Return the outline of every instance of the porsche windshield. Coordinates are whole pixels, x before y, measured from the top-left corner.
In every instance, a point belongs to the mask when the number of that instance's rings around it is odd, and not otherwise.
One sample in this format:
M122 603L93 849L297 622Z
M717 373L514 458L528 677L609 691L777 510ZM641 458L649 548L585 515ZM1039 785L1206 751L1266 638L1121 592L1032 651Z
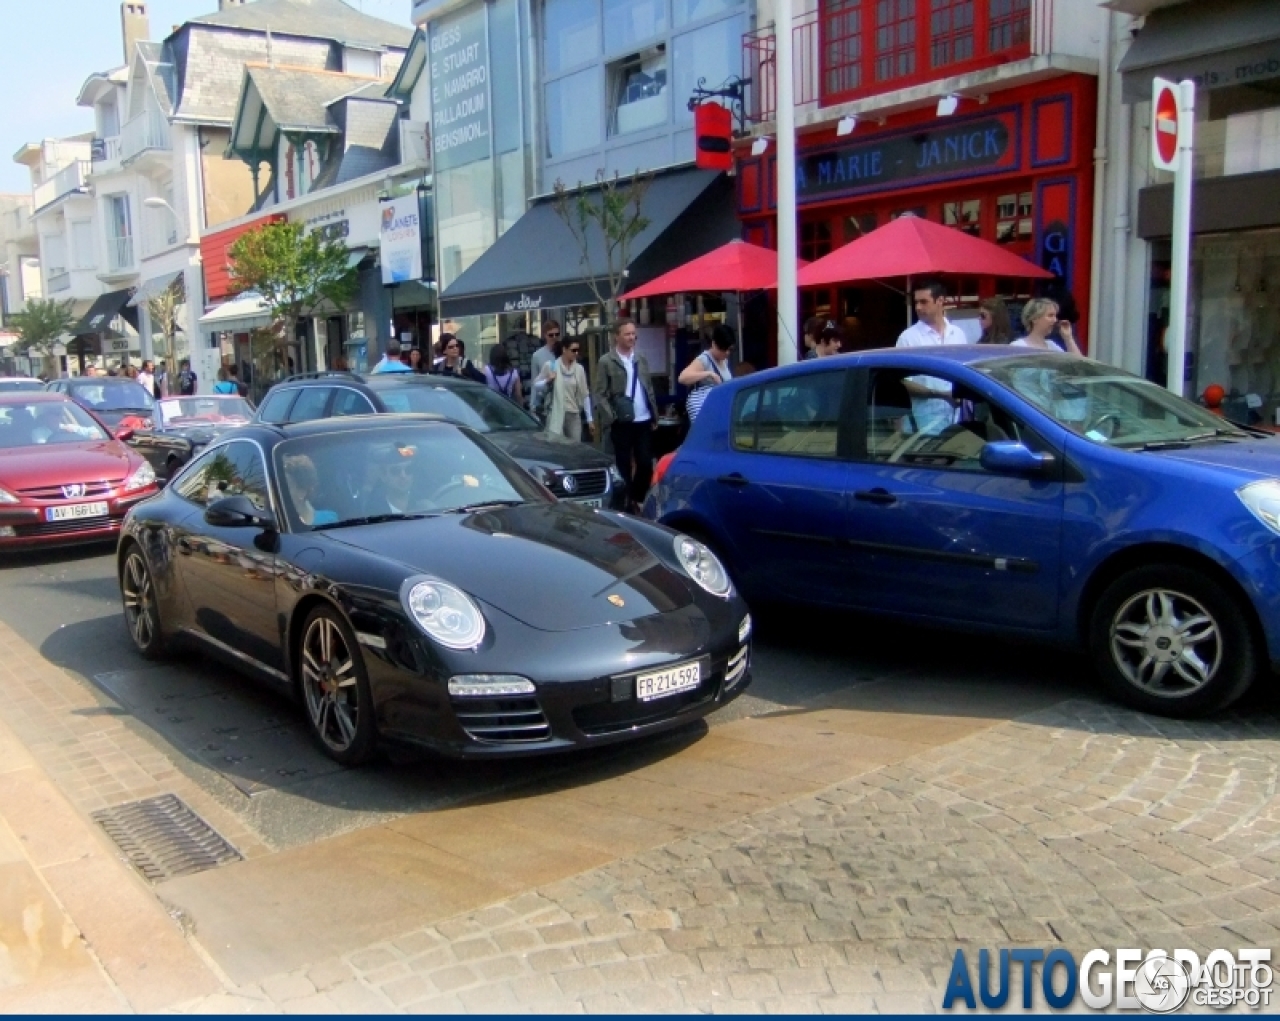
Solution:
M1241 438L1249 435L1224 419L1173 394L1154 383L1118 369L1083 358L1052 354L1036 354L1027 356L992 359L976 366L982 373L1011 390L1072 431L1094 442L1125 448L1151 449Z
M293 531L324 529L381 521L438 515L466 509L554 501L525 471L465 432L445 423L358 429L300 437L283 442L274 449L276 474Z

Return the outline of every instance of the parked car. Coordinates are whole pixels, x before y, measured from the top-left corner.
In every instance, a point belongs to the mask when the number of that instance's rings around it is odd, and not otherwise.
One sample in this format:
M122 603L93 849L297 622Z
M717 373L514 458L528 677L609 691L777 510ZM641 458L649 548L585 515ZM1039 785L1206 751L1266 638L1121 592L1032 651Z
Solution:
M161 479L168 479L197 452L228 431L248 423L254 415L254 407L239 395L215 395L164 397L155 403L152 427L134 430L125 436L130 446L147 458Z
M622 509L626 502L625 487L612 459L591 445L547 434L534 417L484 385L450 377L404 373L374 374L364 377L348 373L318 373L282 381L265 394L257 420L266 423L298 422L330 417L376 413L426 413L439 415L483 433L559 497L589 506Z
M47 391L64 394L90 411L112 430L151 428L155 401L151 393L134 380L124 377L70 377L50 381L46 386Z
M722 566L699 542L638 518L561 503L483 435L439 418L395 415L247 427L214 443L179 472L165 490L130 513L118 549L119 579L129 633L143 656L157 657L174 641L187 641L301 696L314 737L332 758L350 766L367 760L381 741L418 744L459 756L521 755L628 740L695 720L736 697L749 683L751 619Z
M684 445L666 466L645 507L646 516L697 537L716 550L749 600L771 599L842 606L909 620L1022 636L1088 650L1111 692L1140 709L1177 716L1201 715L1232 704L1268 666L1280 666L1280 439L1243 429L1142 379L1090 360L1007 347L956 347L864 352L764 372L714 388Z
M44 391L45 383L39 379L28 377L0 377L0 394L6 393Z
M65 396L43 393L0 393L0 550L113 539L118 534L127 509L156 492L156 476L147 461L114 438L99 421Z

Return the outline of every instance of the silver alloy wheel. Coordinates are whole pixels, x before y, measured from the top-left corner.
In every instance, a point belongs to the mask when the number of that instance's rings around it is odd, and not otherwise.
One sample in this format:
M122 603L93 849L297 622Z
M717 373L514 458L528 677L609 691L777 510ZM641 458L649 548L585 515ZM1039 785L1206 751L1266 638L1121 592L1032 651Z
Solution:
M156 636L157 629L153 586L147 566L140 551L133 549L126 559L121 585L123 601L127 620L131 635L139 649L145 650L150 647Z
M1113 618L1110 631L1112 657L1121 673L1131 684L1151 694L1164 697L1184 697L1204 687L1217 673L1223 658L1223 638L1217 622L1199 602L1184 593L1166 589L1150 589L1135 594L1122 605Z
M302 643L302 686L313 726L323 742L336 752L346 751L355 740L358 722L358 686L354 659L337 623L329 617L319 616L310 623Z

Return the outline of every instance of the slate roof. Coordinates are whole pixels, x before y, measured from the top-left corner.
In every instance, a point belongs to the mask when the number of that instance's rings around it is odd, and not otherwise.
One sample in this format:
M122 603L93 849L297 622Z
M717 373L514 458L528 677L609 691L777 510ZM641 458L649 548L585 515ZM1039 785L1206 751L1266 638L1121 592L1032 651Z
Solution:
M397 120L400 106L393 101L375 98L372 89L365 88L360 95L348 96L330 105L331 117L341 126L342 136L333 147L313 186L316 191L395 167L399 162Z
M247 76L260 97L268 115L280 131L336 132L340 130L328 115L328 106L336 100L368 86L383 84L340 73L291 68L253 66L246 68Z
M399 25L364 14L340 0L257 0L224 11L191 19L193 23L263 32L269 30L275 33L333 40L344 44L380 48L408 48L414 33L413 27Z

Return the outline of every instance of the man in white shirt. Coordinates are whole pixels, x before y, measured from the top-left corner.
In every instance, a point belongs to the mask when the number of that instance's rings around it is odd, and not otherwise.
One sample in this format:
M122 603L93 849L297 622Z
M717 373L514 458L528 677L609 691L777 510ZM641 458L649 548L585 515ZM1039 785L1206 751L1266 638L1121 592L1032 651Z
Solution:
M922 347L968 343L968 339L960 328L947 319L945 313L946 288L939 280L921 281L913 289L913 302L918 321L903 331L896 342L897 347ZM917 427L923 432L937 432L950 423L954 412L951 402L951 385L944 380L922 375L909 377L904 381L912 397Z
M651 481L653 466L651 433L657 424L657 402L645 356L635 350L637 331L632 320L623 318L614 327L614 349L601 357L596 367L592 391L592 404L603 431L607 430L612 441L617 467L628 487L631 509L637 509L644 499Z

